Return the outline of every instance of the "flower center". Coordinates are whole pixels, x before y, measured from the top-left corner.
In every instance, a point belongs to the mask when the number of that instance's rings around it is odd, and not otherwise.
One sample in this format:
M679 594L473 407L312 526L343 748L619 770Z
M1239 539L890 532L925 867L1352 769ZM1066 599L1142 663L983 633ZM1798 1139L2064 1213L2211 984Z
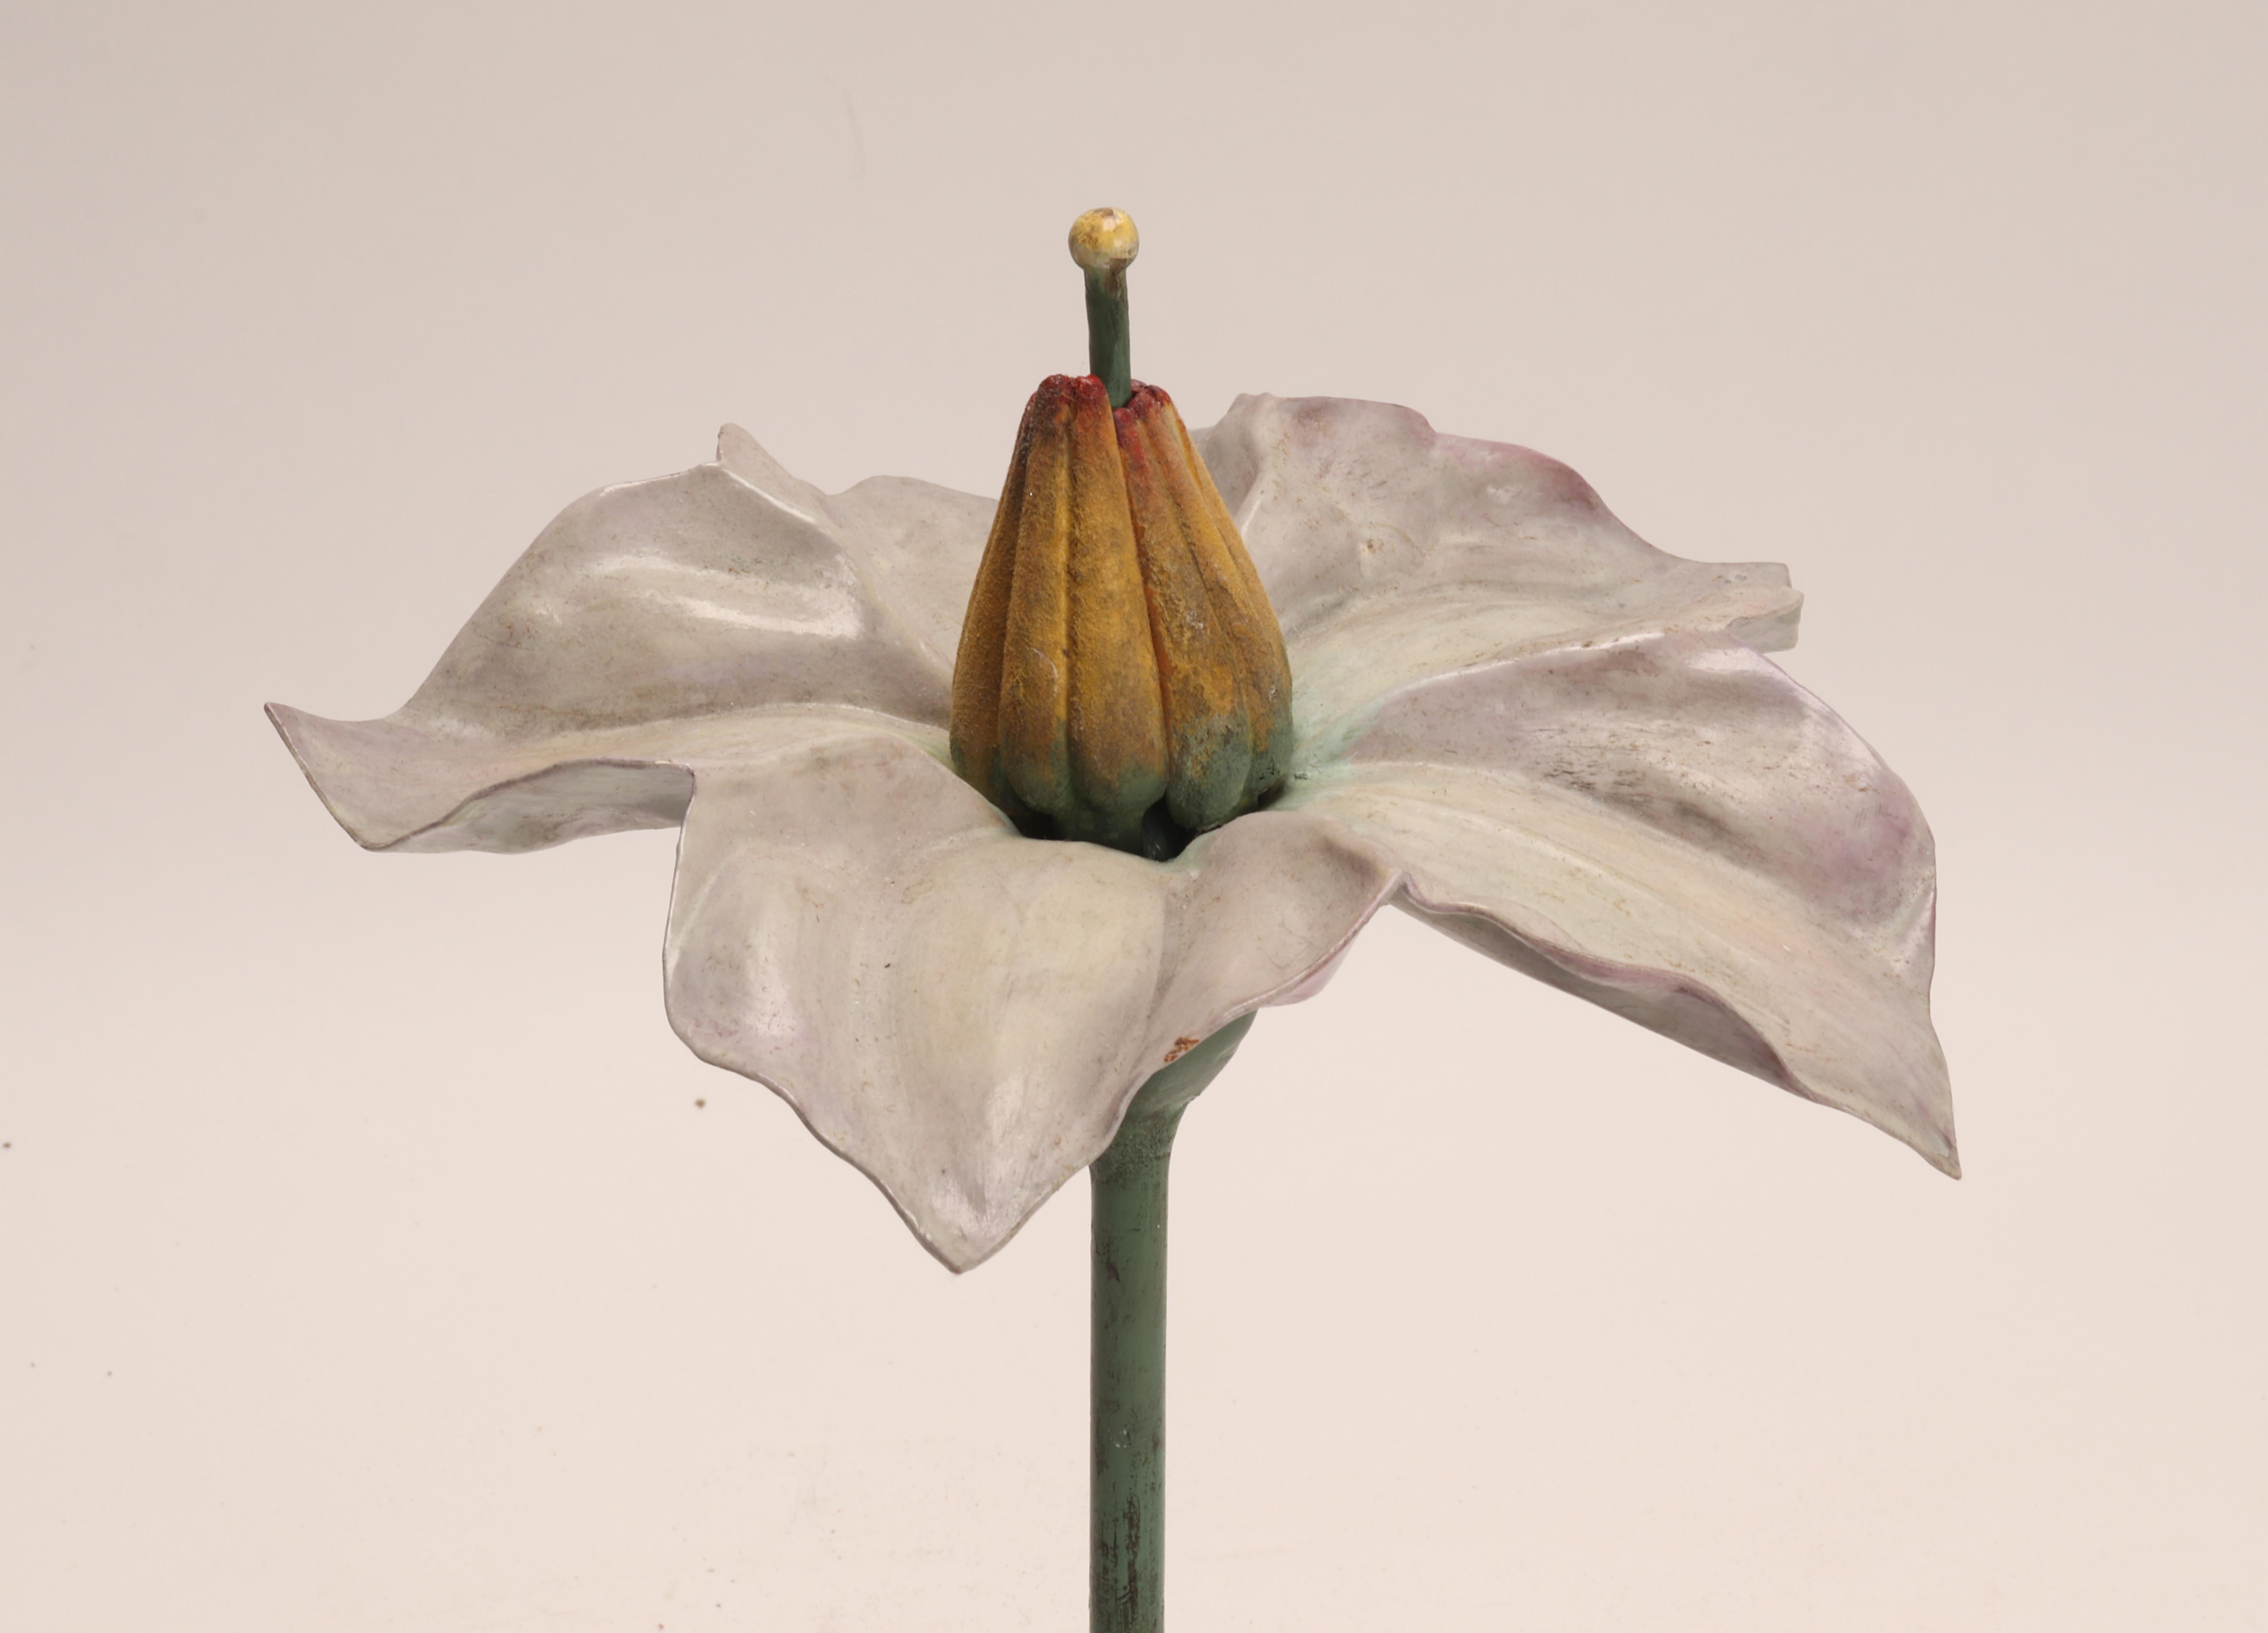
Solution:
M1028 402L964 624L953 681L951 747L955 770L1032 836L1088 841L1161 859L1177 853L1191 836L1252 810L1282 784L1292 744L1290 676L1277 618L1234 525L1166 392L1127 379L1123 407L1101 373L1045 379ZM1113 333L1090 332L1097 352L1124 369L1123 270L1132 255L1132 223L1112 211L1118 308Z

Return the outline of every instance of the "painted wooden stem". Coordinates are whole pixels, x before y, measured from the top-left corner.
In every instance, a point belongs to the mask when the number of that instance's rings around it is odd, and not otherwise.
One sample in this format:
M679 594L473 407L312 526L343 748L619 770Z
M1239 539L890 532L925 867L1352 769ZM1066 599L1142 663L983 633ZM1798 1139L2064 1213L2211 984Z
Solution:
M1128 1122L1105 1157L1094 1164L1090 1633L1159 1633L1162 1624L1165 1320L1168 1164L1181 1112Z
M1091 1417L1090 1633L1160 1633L1162 1626L1167 1181L1172 1144L1186 1107L1224 1066L1252 1024L1249 1015L1228 1025L1151 1078L1137 1095L1112 1144L1093 1166Z
M1130 323L1125 268L1122 265L1101 270L1087 269L1085 274L1086 302L1089 343L1089 371L1104 383L1112 408L1124 408L1131 394Z

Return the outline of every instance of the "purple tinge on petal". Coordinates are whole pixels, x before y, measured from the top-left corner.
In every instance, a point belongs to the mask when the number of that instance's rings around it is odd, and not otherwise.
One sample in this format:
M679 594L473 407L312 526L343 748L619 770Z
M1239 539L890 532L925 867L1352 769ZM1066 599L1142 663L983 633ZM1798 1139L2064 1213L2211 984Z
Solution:
M671 1020L696 1055L766 1083L792 1102L817 1136L873 1178L938 1258L963 1270L996 1251L1042 1202L1103 1150L1140 1083L1188 1047L1255 1006L1304 995L1395 884L1391 865L1331 823L1262 813L1200 838L1174 864L1154 864L1093 845L1027 840L932 756L879 736L814 746L760 764L701 769L685 828L665 961Z
M1844 723L1765 658L1723 636L1668 635L1546 654L1413 686L1383 702L1344 762L1297 783L1284 806L1333 818L1381 847L1408 870L1407 902L1422 916L1495 957L1796 1092L1851 1112L1898 1136L1945 1172L1956 1173L1949 1087L1927 1008L1934 917L1934 860L1927 828L1905 786Z
M1336 400L1246 397L1199 439L1282 620L1294 678L1299 765L1313 768L1335 761L1366 728L1376 702L1416 681L1561 648L1669 632L1730 635L1761 651L1793 645L1800 599L1778 564L1691 562L1653 548L1616 520L1587 482L1564 465L1521 447L1437 434L1418 414L1390 405Z
M1531 628L1580 636L1627 625L1657 623L1705 600L1724 608L1717 624L1763 651L1792 644L1799 601L1783 566L1759 563L1709 563L1687 561L1653 548L1613 517L1591 486L1565 465L1521 446L1440 434L1417 412L1389 404L1329 398L1283 399L1240 396L1222 421L1197 437L1216 482L1239 525L1290 642L1366 603L1392 599L1465 606L1503 600L1531 608Z
M1792 641L1798 600L1778 567L1682 562L1636 540L1571 471L1522 449L1436 436L1419 416L1384 404L1243 398L1202 444L1284 618L1302 740L1296 783L1273 810L1239 819L1162 866L1088 846L1025 841L941 763L951 652L991 504L896 478L821 496L728 427L715 466L593 494L562 514L504 577L409 703L385 721L334 722L276 705L269 713L327 805L360 842L379 849L519 850L618 828L685 822L666 953L669 1014L697 1054L776 1087L822 1139L875 1180L931 1249L956 1269L981 1262L1108 1141L1133 1092L1165 1061L1253 1007L1311 993L1387 895L1496 957L1793 1091L1857 1113L1953 1170L1951 1110L1927 1006L1933 894L1928 834L1903 785L1827 710L1745 646Z

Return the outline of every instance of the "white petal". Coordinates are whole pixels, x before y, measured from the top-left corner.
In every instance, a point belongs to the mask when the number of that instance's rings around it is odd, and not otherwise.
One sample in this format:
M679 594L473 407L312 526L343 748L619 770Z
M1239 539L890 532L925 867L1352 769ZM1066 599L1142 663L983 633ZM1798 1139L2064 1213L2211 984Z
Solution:
M326 805L356 841L372 850L432 852L465 850L516 853L611 832L678 824L692 792L691 765L762 755L783 747L885 730L940 756L946 752L942 731L859 710L784 706L689 720L657 720L610 729L561 732L519 740L439 727L401 713L378 722L338 722L272 703L266 710Z
M909 478L889 476L867 479L838 495L826 496L783 471L743 429L727 424L719 433L718 461L744 482L823 521L858 566L863 578L943 665L948 680L966 608L997 501Z
M1933 842L1907 788L1844 723L1767 660L1726 636L1647 636L1505 663L1412 688L1386 702L1344 762L1299 779L1278 808L1333 817L1391 854L1407 870L1406 906L1495 957L1806 1097L1846 1110L1899 1137L1947 1173L1958 1173L1947 1070L1927 1011L1935 900Z
M1506 960L1800 1092L1859 1112L1951 1168L1951 1115L1926 1006L1932 894L1928 835L1904 789L1830 714L1729 636L1784 645L1799 604L1779 568L1683 563L1638 541L1565 469L1525 451L1435 436L1416 415L1377 404L1243 399L1204 442L1283 615L1300 691L1300 778L1275 810L1239 820L1164 867L1084 845L1025 842L942 764L951 657L992 502L892 478L822 496L728 426L715 465L591 496L563 513L499 585L409 704L385 721L342 724L272 706L276 725L341 822L374 848L520 850L614 828L686 822L666 956L671 1019L696 1052L777 1088L821 1137L876 1180L931 1249L955 1269L978 1262L1108 1142L1133 1091L1162 1063L1244 1012L1312 993L1387 894Z
M881 714L925 739L946 719L957 607L946 615L948 579L963 598L990 519L990 502L900 479L880 479L831 498L782 473L744 432L726 427L718 464L598 491L570 506L513 564L408 704L385 721L339 723L276 704L269 712L320 794L356 839L373 848L523 850L592 833L676 822L688 796L683 761L756 752Z
M1151 1073L1240 1014L1306 994L1395 885L1393 871L1368 848L1315 818L1262 813L1200 839L1176 862L1160 865L1084 843L1026 841L941 763L902 740L879 734L788 750L758 761L700 769L681 849L665 963L672 1023L700 1056L765 1082L794 1105L815 1135L873 1179L932 1253L958 1270L995 1252L1041 1203L1108 1145L1129 1099Z
M1344 400L1242 397L1198 441L1270 595L1286 637L1295 683L1302 761L1329 759L1362 725L1368 706L1407 682L1530 652L1636 633L1679 629L1729 632L1762 651L1793 645L1800 599L1777 564L1692 563L1653 548L1615 519L1587 484L1565 466L1521 447L1437 434L1418 414L1393 405Z

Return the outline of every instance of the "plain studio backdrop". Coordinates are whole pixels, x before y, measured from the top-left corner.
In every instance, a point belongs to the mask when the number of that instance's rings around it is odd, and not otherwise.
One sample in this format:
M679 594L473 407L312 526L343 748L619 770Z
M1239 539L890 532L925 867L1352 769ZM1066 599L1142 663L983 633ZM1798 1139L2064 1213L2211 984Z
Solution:
M582 492L702 461L727 419L828 489L888 472L995 493L1025 395L1085 356L1071 217L1106 202L1136 215L1135 366L1208 424L1243 390L1379 398L1569 460L1645 538L1687 557L1786 561L1809 600L1790 670L1845 715L1914 787L1939 836L1942 891L1937 995L1968 1178L1384 914L1320 998L1271 1012L1185 1126L1175 1173L1168 1603L1175 1629L2221 1629L2268 1625L2261 922L2264 44L2258 5L1845 5L40 6L13 0L0 27L6 769L0 1171L0 1625L33 1633L216 1633L1072 1629L1084 1617L1087 1186L1075 1180L995 1262L955 1279L763 1088L696 1063L664 1021L658 962L674 835L645 831L519 857L367 856L333 826L259 712L271 697L350 719L393 710L527 541Z

